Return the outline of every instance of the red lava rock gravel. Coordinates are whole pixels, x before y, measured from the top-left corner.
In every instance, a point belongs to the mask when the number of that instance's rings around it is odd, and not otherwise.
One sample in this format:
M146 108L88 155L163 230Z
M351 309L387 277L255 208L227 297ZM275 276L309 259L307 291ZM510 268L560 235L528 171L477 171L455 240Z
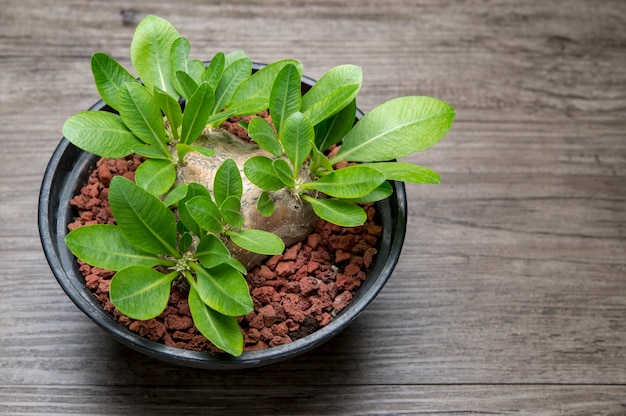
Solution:
M375 245L382 229L374 223L374 206L366 206L368 220L362 227L344 228L319 220L315 228L306 240L287 249L283 254L268 258L263 264L252 269L246 277L254 304L254 311L240 319L245 341L244 351L259 350L284 344L305 336L326 325L350 303L364 279L376 253ZM202 351L219 351L194 327L184 289L173 287L167 308L159 317L146 321L135 321L121 314L112 304L108 296L109 284L114 272L100 269L79 262L81 272L85 277L86 286L92 291L108 312L129 329L154 341L181 348ZM134 180L134 171L142 160L138 155L122 159L100 159L88 182L71 201L77 212L76 220L68 226L70 230L83 225L114 222L107 200L109 182L114 175L121 175Z

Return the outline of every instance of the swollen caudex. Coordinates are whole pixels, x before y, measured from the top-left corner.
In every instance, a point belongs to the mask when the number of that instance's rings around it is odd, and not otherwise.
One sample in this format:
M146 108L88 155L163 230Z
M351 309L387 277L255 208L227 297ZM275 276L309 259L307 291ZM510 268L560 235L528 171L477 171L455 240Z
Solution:
M243 228L256 229L272 232L281 238L287 247L304 240L310 233L318 219L311 206L288 188L284 188L270 193L275 205L274 213L268 217L261 216L256 207L257 201L263 191L249 181L243 173L243 166L246 160L254 156L264 156L272 158L271 154L252 143L246 141L222 129L206 132L194 143L214 150L215 154L209 157L194 151L187 153L177 170L177 183L184 183L195 182L204 185L212 194L215 174L224 161L229 158L233 159L237 165L241 173L243 187L243 194L241 202L241 211L244 218L244 224ZM266 256L241 249L230 242L226 242L231 254L249 270L260 263Z

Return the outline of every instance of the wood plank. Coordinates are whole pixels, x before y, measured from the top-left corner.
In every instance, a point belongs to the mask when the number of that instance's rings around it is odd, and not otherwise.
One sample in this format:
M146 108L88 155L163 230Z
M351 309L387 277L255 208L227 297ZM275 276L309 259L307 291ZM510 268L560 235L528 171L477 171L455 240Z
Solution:
M0 413L9 413L15 416L43 414L50 416L72 414L107 415L134 415L141 413L156 415L196 415L201 408L203 413L235 413L239 415L272 415L279 414L302 415L408 415L429 414L456 415L480 413L485 414L528 414L555 415L622 414L626 408L625 396L626 388L611 386L502 386L497 385L465 386L451 385L433 386L375 385L367 387L356 387L331 385L311 387L305 385L263 390L242 385L238 388L208 387L186 387L183 395L180 387L130 386L75 386L55 387L35 386L24 388L0 388ZM41 402L42 396L50 399Z

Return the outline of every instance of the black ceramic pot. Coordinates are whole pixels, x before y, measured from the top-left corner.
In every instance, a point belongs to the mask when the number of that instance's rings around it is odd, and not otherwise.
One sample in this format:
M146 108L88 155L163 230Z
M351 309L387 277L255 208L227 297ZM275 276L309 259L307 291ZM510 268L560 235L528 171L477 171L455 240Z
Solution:
M76 213L69 202L86 183L91 172L95 167L98 157L78 149L64 137L53 154L44 176L40 192L38 219L41 242L51 270L63 289L73 302L92 320L121 343L146 355L175 364L207 369L241 369L262 366L285 360L309 351L340 333L367 307L380 291L393 272L401 252L406 229L406 199L404 183L392 183L394 193L390 198L377 203L376 209L382 232L377 246L378 252L368 276L351 303L326 326L307 336L287 344L259 351L245 352L239 357L222 354L191 351L168 346L145 338L125 328L104 311L102 305L85 285L85 280L79 271L76 259L64 243L68 224L74 220ZM100 100L89 110L102 111L111 110ZM305 76L302 81L303 92L307 90L316 82ZM253 69L258 70L262 65L255 65ZM359 112L357 118L363 114Z

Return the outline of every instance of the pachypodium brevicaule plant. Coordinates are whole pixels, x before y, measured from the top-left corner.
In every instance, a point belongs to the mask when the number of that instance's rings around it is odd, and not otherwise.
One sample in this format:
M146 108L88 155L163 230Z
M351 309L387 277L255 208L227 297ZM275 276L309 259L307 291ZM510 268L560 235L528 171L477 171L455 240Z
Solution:
M172 284L187 285L190 310L197 329L219 348L235 356L243 353L243 336L236 317L252 312L253 304L245 277L247 267L233 253L233 248L266 256L283 253L285 246L280 233L249 220L248 210L265 219L279 214L277 207L281 192L312 209L316 216L343 227L362 225L367 217L360 203L380 201L393 193L389 179L414 183L439 183L439 176L431 169L395 160L435 145L448 131L455 115L453 107L435 98L411 96L393 99L373 109L355 124L356 100L363 79L359 66L343 65L330 69L307 93L301 93L302 65L294 59L280 60L253 72L251 60L242 52L218 53L207 63L189 58L190 44L167 20L149 15L137 27L129 50L138 79L105 52L92 55L91 63L95 84L103 100L113 111L84 111L69 118L63 126L63 135L81 149L102 157L117 158L138 154L146 159L137 170L134 182L121 176L112 178L108 198L116 224L85 225L70 232L65 239L69 249L83 262L116 272L110 284L110 300L124 314L139 321L153 318L165 311ZM256 149L247 157L222 157L209 182L186 180L181 173L193 154L209 160L216 157L215 143L225 136L219 125L233 116L254 116L244 126ZM255 202L250 206L242 204L254 187ZM272 119L255 116L268 111ZM354 162L336 169L337 162ZM304 227L303 240L311 227Z

